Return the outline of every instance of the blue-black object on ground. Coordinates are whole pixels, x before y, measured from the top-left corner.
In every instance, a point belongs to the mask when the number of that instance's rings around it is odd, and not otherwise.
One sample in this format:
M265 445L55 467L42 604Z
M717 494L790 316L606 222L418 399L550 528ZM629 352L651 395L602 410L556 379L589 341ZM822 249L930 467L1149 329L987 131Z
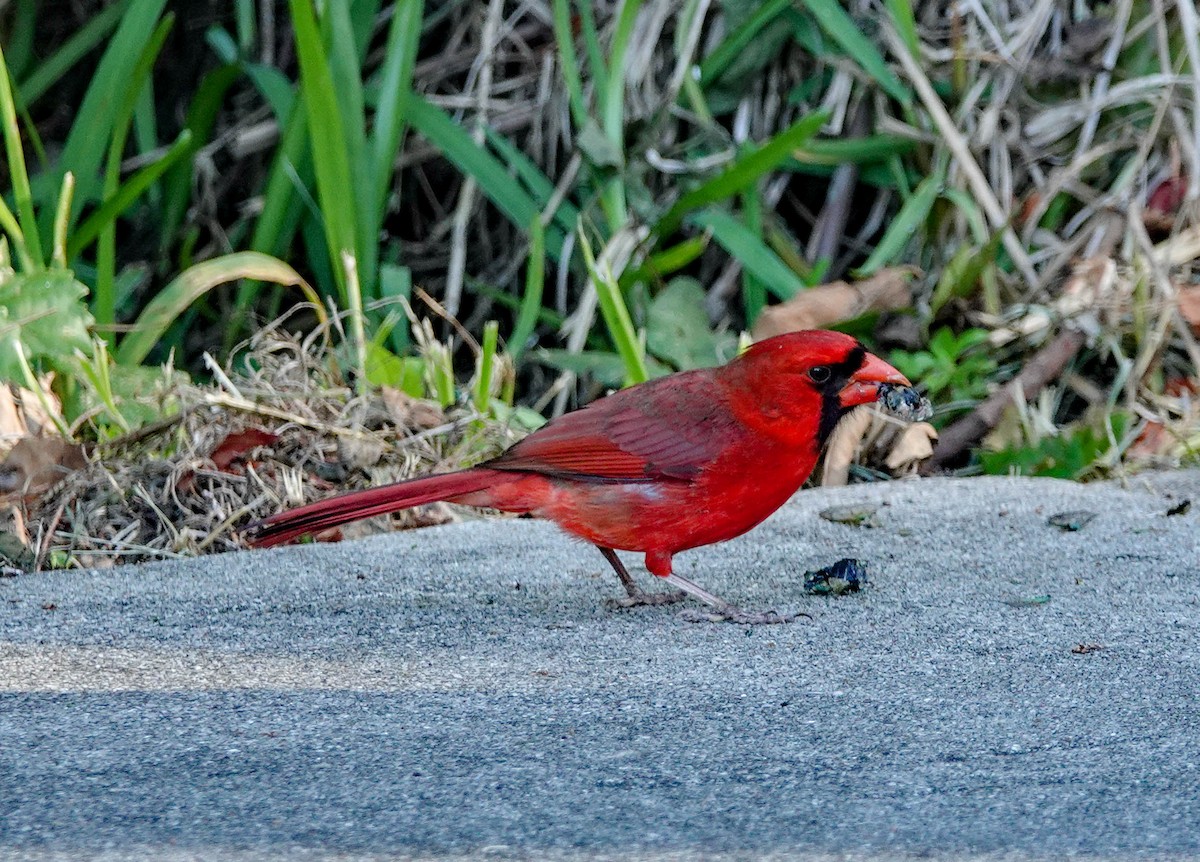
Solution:
M818 571L806 573L803 587L806 592L813 595L830 595L837 596L849 592L858 592L867 584L868 580L866 563L856 559L844 558Z

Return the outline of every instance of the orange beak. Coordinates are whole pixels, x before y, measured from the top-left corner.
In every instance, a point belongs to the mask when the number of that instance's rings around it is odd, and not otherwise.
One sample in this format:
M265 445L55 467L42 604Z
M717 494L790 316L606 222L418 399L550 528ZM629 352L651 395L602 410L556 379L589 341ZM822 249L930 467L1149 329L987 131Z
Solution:
M904 386L911 386L910 382L896 369L873 354L867 353L863 364L839 393L839 400L842 407L848 409L859 405L873 402L877 400L880 385L885 384Z

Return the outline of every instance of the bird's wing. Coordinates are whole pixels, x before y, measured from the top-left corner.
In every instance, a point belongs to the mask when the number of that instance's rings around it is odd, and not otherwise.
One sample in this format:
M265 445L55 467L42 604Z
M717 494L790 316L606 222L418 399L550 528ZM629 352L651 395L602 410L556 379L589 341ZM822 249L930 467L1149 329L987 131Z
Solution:
M645 383L598 400L580 410L561 416L483 466L496 469L533 472L584 481L605 482L647 482L666 479L685 481L693 479L743 434L743 427L734 420L708 370L701 370Z

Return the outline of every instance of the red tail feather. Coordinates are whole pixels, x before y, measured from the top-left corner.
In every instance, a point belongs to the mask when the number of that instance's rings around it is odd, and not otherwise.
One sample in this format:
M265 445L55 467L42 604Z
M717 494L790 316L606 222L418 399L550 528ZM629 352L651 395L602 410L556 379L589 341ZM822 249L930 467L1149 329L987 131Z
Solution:
M267 547L285 543L307 534L314 534L347 523L483 490L495 482L497 473L487 469L470 469L461 471L418 478L371 489L347 493L281 513L251 525L243 533L252 546Z

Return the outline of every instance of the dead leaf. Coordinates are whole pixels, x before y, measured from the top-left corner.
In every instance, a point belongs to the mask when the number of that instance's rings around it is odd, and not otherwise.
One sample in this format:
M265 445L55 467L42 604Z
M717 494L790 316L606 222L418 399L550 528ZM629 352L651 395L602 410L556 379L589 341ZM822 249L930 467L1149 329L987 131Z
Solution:
M338 459L349 468L359 470L366 471L378 464L385 451L385 443L381 440L375 440L364 437L340 437L337 442Z
M218 444L209 457L218 470L225 472L232 472L230 468L236 460L242 459L257 447L273 445L279 440L279 436L258 428L247 428L240 431L230 433Z
M1180 287L1177 296L1179 313L1195 335L1200 335L1200 285L1188 285Z
M1097 517L1097 513L1086 510L1073 510L1054 514L1048 518L1048 524L1067 532L1076 532L1081 530Z
M381 392L381 397L395 424L400 428L418 430L427 430L445 424L447 420L445 413L436 403L422 399L415 398L400 390L384 386Z
M852 284L842 281L834 282L809 289L780 304L764 309L755 323L752 334L756 341L783 333L820 328L857 317L870 311L886 311L909 307L912 302L910 282L917 271L914 267L887 267L870 278Z
M872 412L866 409L859 409L850 414L837 424L829 440L823 462L821 483L822 487L838 487L848 484L849 466L854 460L866 434L870 428L874 419Z
M879 506L875 504L866 503L831 507L819 512L819 517L830 522L853 526L876 527L880 525L876 516Z
M16 398L13 389L9 386L2 386L0 390L0 451L6 450L9 443L14 443L21 438L29 435L29 431L20 415Z
M0 467L0 498L10 499L21 495L26 503L31 502L71 472L87 465L86 453L83 446L55 437L23 437L11 450Z
M1170 232L1174 227L1176 216L1186 199L1188 180L1186 176L1175 175L1163 179L1149 194L1143 212L1143 221L1149 231L1165 234Z
M885 460L885 467L894 472L910 468L933 455L933 444L938 438L937 430L927 422L908 424L899 434Z

